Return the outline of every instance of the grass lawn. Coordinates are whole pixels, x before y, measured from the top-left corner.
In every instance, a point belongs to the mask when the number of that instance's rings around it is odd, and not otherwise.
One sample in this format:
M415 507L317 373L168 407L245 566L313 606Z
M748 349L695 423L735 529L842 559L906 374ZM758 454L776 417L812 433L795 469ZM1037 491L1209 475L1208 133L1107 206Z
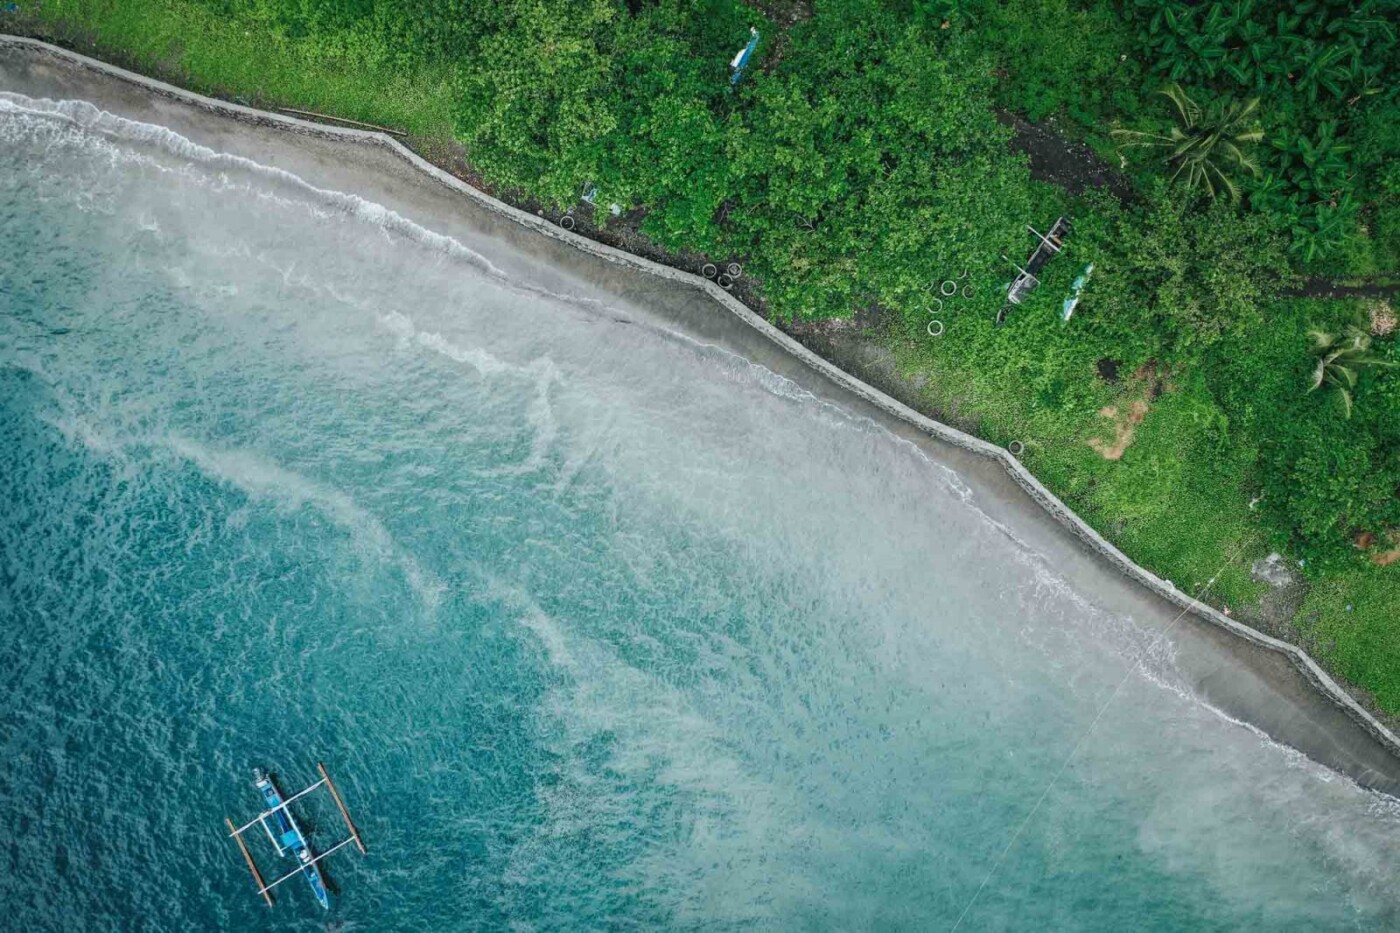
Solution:
M1400 709L1400 614L1400 576L1393 565L1387 568L1362 566L1330 574L1314 582L1299 616L1298 625L1305 635L1307 647L1319 662L1351 683L1364 686L1380 708L1392 712Z
M1019 312L1027 318L996 330L989 321L971 319L952 323L938 342L914 333L892 339L902 371L927 379L922 392L928 409L955 410L959 421L974 423L982 436L1003 445L1019 439L1026 447L1022 461L1084 519L1142 565L1193 594L1219 573L1210 602L1235 607L1257 602L1265 587L1249 579L1248 564L1270 551L1256 514L1249 510L1250 471L1255 452L1221 441L1221 413L1200 380L1153 374L1137 380L1130 373L1113 386L1097 376L1095 355L1080 353L1070 325L1062 325L1043 301ZM1014 352L1018 325L1060 329L1059 348L1073 360L1045 369ZM1108 408L1127 413L1137 401L1147 407L1120 459L1106 459L1093 443L1112 449L1122 421L1099 413ZM1078 379L1045 378L1047 373L1077 372ZM1161 394L1151 399L1153 382L1162 384Z
M93 46L116 61L203 93L243 99L257 105L295 107L388 126L422 137L451 137L452 69L448 65L404 67L403 62L385 59L379 47L368 43L314 44L290 39L255 22L220 16L206 6L175 0L47 0L23 22L71 47Z

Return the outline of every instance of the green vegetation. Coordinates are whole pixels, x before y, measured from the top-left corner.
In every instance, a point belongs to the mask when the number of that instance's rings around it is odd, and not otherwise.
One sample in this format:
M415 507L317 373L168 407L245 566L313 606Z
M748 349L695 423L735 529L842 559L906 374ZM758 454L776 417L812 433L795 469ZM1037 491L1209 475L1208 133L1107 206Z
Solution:
M1024 441L1026 463L1071 505L1143 564L1190 591L1233 560L1211 596L1240 611L1259 600L1246 564L1274 549L1301 563L1311 588L1301 612L1279 624L1392 713L1400 713L1400 565L1378 566L1400 542L1400 370L1396 343L1394 310L1382 300L1297 298L1303 280L1394 282L1400 275L1400 98L1396 0L1022 0L834 0L814 3L711 0L168 0L46 0L9 21L207 91L403 127L426 149L455 139L484 181L510 196L565 208L590 181L644 233L667 248L743 260L770 316L790 325L881 310L880 335L906 373L920 376L927 406L997 442ZM1035 180L1001 109L1046 124L1126 171L1131 198L1079 194ZM1062 212L1075 218L1068 249L1042 272L1043 283L1001 328L992 324L1012 268L1034 245L1024 225L1045 229ZM731 90L728 63L755 25L764 38L744 81ZM1090 262L1094 267L1070 321L1060 306ZM970 298L933 299L946 278L970 284ZM1127 161L1122 146L1161 141L1158 157ZM933 308L947 327L937 340L926 329ZM1313 332L1339 336L1315 350ZM1177 108L1173 125L1159 93Z

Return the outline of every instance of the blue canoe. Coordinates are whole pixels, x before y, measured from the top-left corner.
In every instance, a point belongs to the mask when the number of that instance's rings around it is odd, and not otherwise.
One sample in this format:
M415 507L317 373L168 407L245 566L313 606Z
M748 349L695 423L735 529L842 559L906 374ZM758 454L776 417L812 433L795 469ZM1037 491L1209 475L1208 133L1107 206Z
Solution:
M312 849L291 812L284 804L283 798L271 775L259 769L253 769L255 784L262 795L271 819L275 825L276 833L269 832L280 854L284 856L290 853L301 863L301 870L320 903L327 910L330 906L330 895Z

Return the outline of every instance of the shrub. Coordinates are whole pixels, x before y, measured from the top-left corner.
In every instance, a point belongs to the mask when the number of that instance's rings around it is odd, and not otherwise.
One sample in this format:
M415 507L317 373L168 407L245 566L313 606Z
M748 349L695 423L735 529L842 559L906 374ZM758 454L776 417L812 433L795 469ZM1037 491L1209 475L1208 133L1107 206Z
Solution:
M1275 147L1264 153L1261 177L1244 185L1253 205L1290 233L1291 248L1301 263L1332 274L1353 274L1396 269L1400 252L1375 245L1362 215L1376 191L1373 167L1385 164L1377 152L1365 157L1353 150L1351 136L1370 122L1379 133L1396 125L1397 84L1387 78L1400 68L1400 45L1391 0L1359 0L1301 4L1280 0L1192 3L1181 0L1132 0L1124 5L1125 16L1137 28L1141 53L1157 75L1234 96L1262 95L1267 135Z
M978 4L976 34L979 42L993 54L1005 78L996 89L999 105L1025 113L1034 122L1062 109L1085 125L1097 122L1118 103L1134 99L1140 72L1136 56L1131 56L1133 34L1110 4L1079 4L1064 0L1026 0L1016 3L986 2Z
M1265 302L1286 282L1287 266L1281 243L1263 219L1222 202L1202 206L1159 183L1142 208L1121 212L1094 244L1095 272L1085 292L1081 314L1097 328L1128 345L1144 345L1162 360L1197 357L1224 335L1239 333L1259 323Z
M506 6L497 30L482 39L477 59L461 72L458 97L458 132L476 166L498 183L528 191L557 203L572 203L584 182L597 175L607 138L617 127L614 49L618 9L608 0L542 0Z
M999 253L1021 242L1017 232L1030 212L1031 193L1024 162L1005 148L1010 133L996 122L990 107L991 63L956 35L910 22L877 2L851 2L823 6L821 16L792 29L781 63L743 89L743 110L730 121L727 143L736 205L727 235L737 251L749 254L779 317L847 316L859 304L915 307L933 279L975 269L984 274Z
M1370 331L1353 323L1339 333L1314 329L1309 333L1313 340L1313 351L1316 361L1308 391L1313 392L1327 385L1338 400L1344 417L1350 419L1353 411L1353 394L1363 370L1372 367L1393 365L1371 351L1372 337Z

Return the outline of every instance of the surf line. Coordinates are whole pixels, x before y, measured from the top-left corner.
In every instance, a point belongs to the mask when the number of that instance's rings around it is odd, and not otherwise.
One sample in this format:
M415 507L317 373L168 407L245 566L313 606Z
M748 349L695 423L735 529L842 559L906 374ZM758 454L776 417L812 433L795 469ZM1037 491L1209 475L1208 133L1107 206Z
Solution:
M1106 713L1130 678L1190 610L1189 605L1166 625L1125 671L1123 676L1099 709L1094 718L1056 771L1031 809L1018 826L951 928L952 933L957 931L989 883L1063 774L1085 745ZM1243 553L1247 543L1243 543L1234 551L1194 597L1194 601L1199 603L1226 569Z

